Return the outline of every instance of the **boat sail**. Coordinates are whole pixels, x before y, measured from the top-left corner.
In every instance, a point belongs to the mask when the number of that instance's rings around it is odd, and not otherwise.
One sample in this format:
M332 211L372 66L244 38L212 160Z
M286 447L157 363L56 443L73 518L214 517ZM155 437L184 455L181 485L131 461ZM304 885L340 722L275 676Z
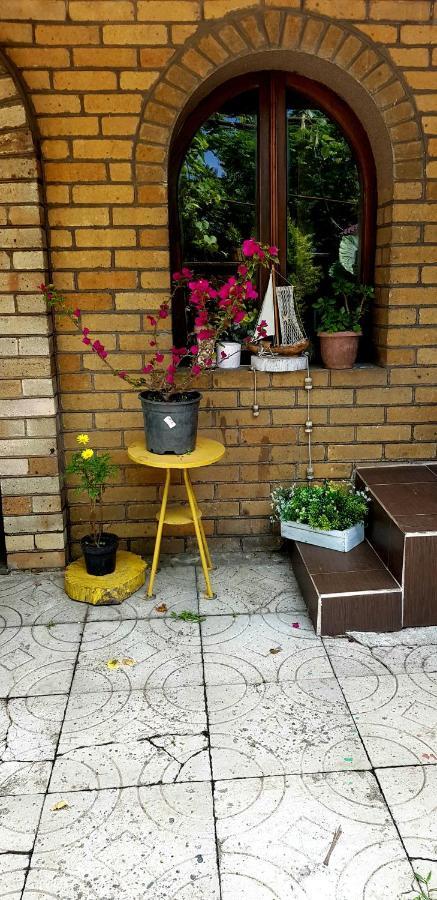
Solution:
M254 334L248 347L254 352L263 355L269 355L292 356L300 354L308 348L309 341L305 334L294 300L294 288L289 282L279 288L276 284L276 273L274 267L272 267L268 284L256 325ZM258 335L257 328L263 322L263 330L267 333L267 337L263 338Z

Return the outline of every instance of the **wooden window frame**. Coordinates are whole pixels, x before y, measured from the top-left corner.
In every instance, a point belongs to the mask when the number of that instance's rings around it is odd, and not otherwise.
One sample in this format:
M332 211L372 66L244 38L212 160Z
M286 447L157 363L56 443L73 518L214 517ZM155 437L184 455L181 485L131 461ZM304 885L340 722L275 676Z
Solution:
M257 189L257 213L259 225L259 240L278 245L281 271L285 275L286 255L287 149L285 136L286 122L286 89L292 89L311 102L335 122L350 145L354 155L361 184L360 257L360 279L367 283L373 282L375 251L377 187L375 163L367 133L356 115L346 103L328 87L305 76L284 71L259 70L230 79L211 92L196 108L180 121L172 137L169 155L169 215L171 272L176 271L183 265L178 196L179 175L185 155L195 134L204 122L225 103L240 94L251 89L259 90ZM173 305L173 336L175 342L181 344L186 340L186 324L183 298L176 293Z

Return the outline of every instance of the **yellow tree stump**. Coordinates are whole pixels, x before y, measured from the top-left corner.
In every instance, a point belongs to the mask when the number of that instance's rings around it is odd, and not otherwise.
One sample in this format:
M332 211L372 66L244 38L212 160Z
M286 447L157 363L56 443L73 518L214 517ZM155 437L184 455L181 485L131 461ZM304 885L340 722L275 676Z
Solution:
M112 574L101 576L87 574L84 558L72 562L65 570L65 590L70 599L95 605L114 605L120 603L144 585L147 565L139 556L127 551L117 551L116 568Z

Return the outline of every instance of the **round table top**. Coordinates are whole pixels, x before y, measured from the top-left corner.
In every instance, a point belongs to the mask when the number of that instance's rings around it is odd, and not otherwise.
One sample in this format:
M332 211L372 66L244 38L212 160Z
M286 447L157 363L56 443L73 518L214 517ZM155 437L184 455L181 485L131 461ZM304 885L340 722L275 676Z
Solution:
M208 438L198 437L195 450L190 453L180 455L172 454L155 454L146 450L144 440L133 443L128 448L128 455L130 459L139 464L164 469L184 469L200 467L212 464L220 460L226 451L224 445L217 441Z

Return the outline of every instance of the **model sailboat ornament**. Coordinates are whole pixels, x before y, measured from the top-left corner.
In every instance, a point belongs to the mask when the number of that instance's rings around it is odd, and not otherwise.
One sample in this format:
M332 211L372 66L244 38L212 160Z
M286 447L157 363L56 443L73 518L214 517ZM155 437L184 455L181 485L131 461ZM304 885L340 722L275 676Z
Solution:
M256 325L255 333L249 344L249 348L255 355L251 359L252 367L267 371L279 371L300 369L306 367L306 359L298 356L308 348L309 344L294 299L294 287L288 283L283 286L277 286L275 268L272 267L268 284ZM258 330L262 326L264 337L260 336Z

